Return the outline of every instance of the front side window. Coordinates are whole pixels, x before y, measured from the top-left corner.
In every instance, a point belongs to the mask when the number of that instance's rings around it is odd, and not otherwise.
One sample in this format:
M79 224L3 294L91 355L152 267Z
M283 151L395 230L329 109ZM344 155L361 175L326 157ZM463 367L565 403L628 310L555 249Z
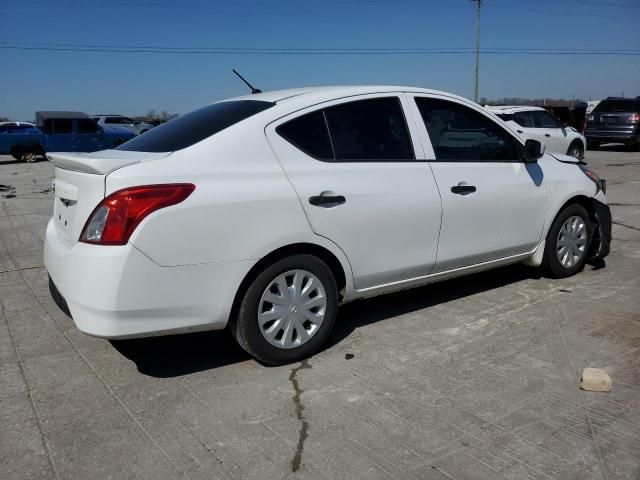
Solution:
M117 147L116 150L150 152L170 152L183 149L196 143L273 106L275 103L256 100L236 100L216 103L181 116L148 131L143 135L137 136Z
M532 111L531 115L533 119L535 128L559 128L557 120L546 111Z
M81 119L77 121L77 127L78 133L85 134L90 133L94 133L98 131L98 127L95 121L91 119Z
M276 130L281 136L298 148L316 159L327 161L350 162L400 161L416 160L399 97L386 97L349 102L330 107L301 116L279 126Z
M466 106L446 100L419 97L415 99L433 146L437 161L521 161L519 142L499 125L484 115Z

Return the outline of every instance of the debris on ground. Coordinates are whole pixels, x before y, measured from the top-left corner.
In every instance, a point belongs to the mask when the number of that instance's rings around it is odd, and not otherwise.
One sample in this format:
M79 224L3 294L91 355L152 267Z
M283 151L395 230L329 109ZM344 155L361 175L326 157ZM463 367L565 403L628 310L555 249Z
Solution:
M582 380L580 386L581 389L586 391L601 392L607 392L611 391L612 383L611 379L607 373L603 369L595 368L584 368L582 376Z

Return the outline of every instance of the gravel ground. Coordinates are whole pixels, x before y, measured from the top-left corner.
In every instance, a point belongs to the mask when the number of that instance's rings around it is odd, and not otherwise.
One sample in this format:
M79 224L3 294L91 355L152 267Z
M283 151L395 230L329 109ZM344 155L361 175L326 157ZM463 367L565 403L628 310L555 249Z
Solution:
M0 184L13 187L0 192L0 479L200 478L205 479L347 478L436 479L639 479L640 471L640 154L613 148L587 154L587 161L607 180L614 219L614 244L604 268L588 266L580 275L560 281L537 277L536 270L517 266L343 306L330 346L305 363L269 369L251 360L222 332L111 342L83 335L50 299L42 257L43 230L52 208L52 165L46 161L26 165L0 156ZM579 390L580 373L584 367L604 367L614 380L612 393L592 393Z

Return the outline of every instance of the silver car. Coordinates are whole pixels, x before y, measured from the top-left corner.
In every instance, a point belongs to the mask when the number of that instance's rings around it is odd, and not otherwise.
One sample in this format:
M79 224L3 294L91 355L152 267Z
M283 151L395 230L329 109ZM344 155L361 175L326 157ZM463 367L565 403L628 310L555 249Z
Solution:
M154 127L152 124L145 122L137 122L128 117L120 115L97 114L92 117L99 125L116 125L127 129L137 135L144 133Z

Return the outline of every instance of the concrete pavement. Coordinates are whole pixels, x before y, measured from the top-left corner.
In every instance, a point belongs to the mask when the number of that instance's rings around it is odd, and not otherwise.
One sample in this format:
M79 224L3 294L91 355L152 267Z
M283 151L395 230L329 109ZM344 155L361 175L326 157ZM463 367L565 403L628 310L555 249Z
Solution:
M539 279L535 270L517 266L343 306L330 347L303 364L268 369L251 360L223 332L112 342L82 335L51 300L42 263L42 237L52 204L52 165L46 161L28 165L0 156L0 185L16 187L0 192L0 477L4 479L175 479L385 478L400 479L640 479L640 154L611 150L586 153L589 164L607 180L614 219L614 244L604 268L587 267L580 275L564 280ZM584 367L604 367L614 382L610 394L580 391L580 376Z

